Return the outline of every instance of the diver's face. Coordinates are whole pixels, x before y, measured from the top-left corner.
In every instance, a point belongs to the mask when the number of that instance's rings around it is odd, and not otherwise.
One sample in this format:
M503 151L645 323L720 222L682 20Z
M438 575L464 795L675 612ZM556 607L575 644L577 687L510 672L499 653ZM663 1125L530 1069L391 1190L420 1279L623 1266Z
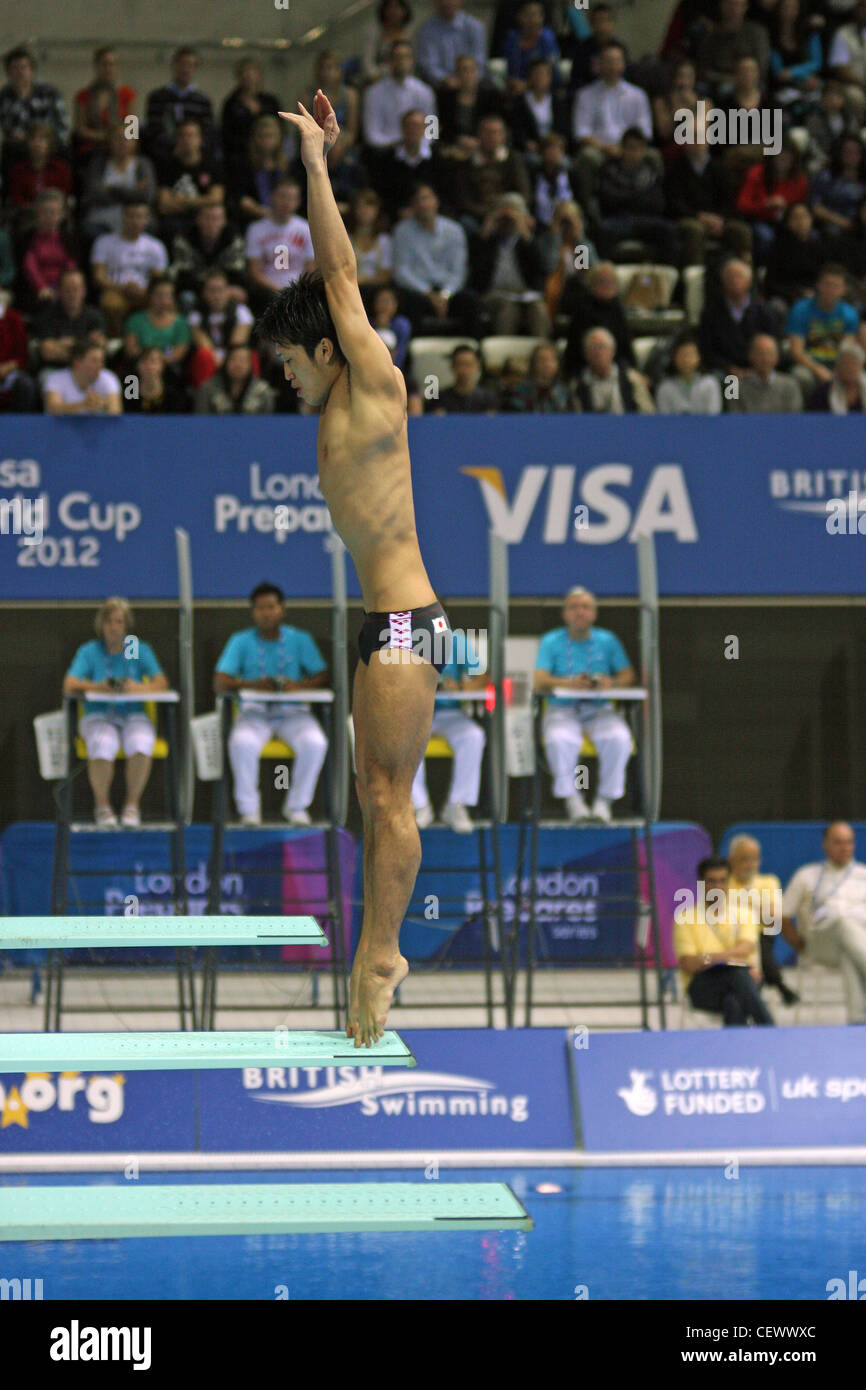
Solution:
M283 365L285 379L307 404L314 407L319 407L325 399L330 381L329 376L315 359L310 357L305 348L300 344L280 345L276 355Z

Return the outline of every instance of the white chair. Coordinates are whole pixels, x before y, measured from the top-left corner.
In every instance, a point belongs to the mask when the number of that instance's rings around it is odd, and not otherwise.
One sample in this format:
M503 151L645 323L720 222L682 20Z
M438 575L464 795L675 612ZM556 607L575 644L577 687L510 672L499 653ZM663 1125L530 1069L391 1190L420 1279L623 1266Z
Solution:
M637 368L642 371L652 352L659 340L657 336L643 336L632 339L632 348L634 353Z
M683 990L679 1026L681 1030L693 1030L715 1028L722 1027L723 1018L721 1014L715 1014L704 1010L696 1009L692 1004L687 992Z
M454 375L450 357L455 347L466 344L477 351L479 346L477 340L465 337L438 337L430 336L411 339L409 346L409 360L413 377L418 389L423 395L425 380L429 375L437 376L440 391L453 385Z
M523 358L527 362L536 346L549 341L545 338L530 336L508 335L493 335L482 339L480 350L485 371L494 374L500 373L506 360L511 357Z
M706 271L704 266L690 266L683 269L684 293L684 299L687 321L695 327L699 322L705 299L705 285Z
M508 77L507 59L503 57L488 57L487 62L487 69L490 79L494 82L496 86L504 89Z
M833 1018L824 1018L825 1023L845 1021L845 1003L841 975L838 967L822 965L801 953L798 957L795 989L800 997L795 1007L794 1021L797 1026L803 1023L820 1024L822 1011L832 1011ZM814 1016L803 1019L803 1010L811 1010Z
M655 274L661 281L664 297L661 309L668 310L679 279L679 272L676 267L649 263L616 265L616 271L619 293L624 294L636 274Z

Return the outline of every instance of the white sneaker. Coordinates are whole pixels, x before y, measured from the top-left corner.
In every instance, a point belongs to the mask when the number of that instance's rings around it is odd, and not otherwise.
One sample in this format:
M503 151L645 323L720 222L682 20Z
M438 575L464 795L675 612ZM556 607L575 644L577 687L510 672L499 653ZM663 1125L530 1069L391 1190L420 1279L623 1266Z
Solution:
M578 822L589 818L590 814L590 809L582 795L577 791L564 798L568 819L572 822Z
M240 823L242 827L253 828L261 826L261 817L259 813L250 813L241 816Z
M457 833L471 833L475 828L465 806L460 803L448 802L442 812L442 821Z
M609 800L600 796L596 796L593 806L592 815L597 819L605 823L610 823L612 818L611 811L611 804Z
M130 828L138 828L141 824L141 819L140 812L137 807L131 806L125 806L121 814L120 823L123 827Z
M428 828L433 825L435 818L434 809L428 801L425 805L415 810L415 816L416 824L419 829L423 829Z
M301 809L284 812L285 817L288 821L290 825L298 827L309 827L312 823L310 815L306 810Z
M95 812L95 824L98 829L113 829L118 827L118 818L110 807L98 808Z

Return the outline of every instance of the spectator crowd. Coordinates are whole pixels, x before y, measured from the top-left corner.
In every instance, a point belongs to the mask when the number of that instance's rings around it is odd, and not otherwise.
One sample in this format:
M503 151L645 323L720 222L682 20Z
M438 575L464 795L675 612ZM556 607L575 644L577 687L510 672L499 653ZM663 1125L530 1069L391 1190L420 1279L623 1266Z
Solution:
M23 45L5 53L0 114L0 410L59 414L304 412L266 345L255 342L254 321L273 296L316 264L305 209L305 179L294 132L276 113L322 88L332 103L342 134L327 156L332 183L354 247L366 311L407 380L410 413L564 412L701 414L806 410L840 414L866 411L866 159L861 127L866 109L866 0L680 0L658 53L631 52L624 13L596 0L586 9L549 0L500 0L488 27L455 0L434 0L431 14L415 16L406 0L381 0L358 53L317 52L307 93L268 93L257 58L240 57L232 90L217 111L199 53L189 45L175 51L165 85L141 94L110 45L95 52L93 80L68 103ZM443 351L447 382L422 372L412 340L457 339ZM738 113L737 138L718 144L706 113Z

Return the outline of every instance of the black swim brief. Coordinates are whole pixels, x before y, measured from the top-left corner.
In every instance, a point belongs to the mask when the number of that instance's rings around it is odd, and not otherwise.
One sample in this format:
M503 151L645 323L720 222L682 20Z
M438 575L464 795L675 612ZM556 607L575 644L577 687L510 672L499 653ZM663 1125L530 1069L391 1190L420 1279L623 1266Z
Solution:
M364 621L358 636L359 654L365 665L369 665L371 655L375 651L389 650L388 660L396 664L401 661L425 661L434 667L439 674L451 660L453 637L447 617L441 604L435 602L419 609L390 612L364 612Z

